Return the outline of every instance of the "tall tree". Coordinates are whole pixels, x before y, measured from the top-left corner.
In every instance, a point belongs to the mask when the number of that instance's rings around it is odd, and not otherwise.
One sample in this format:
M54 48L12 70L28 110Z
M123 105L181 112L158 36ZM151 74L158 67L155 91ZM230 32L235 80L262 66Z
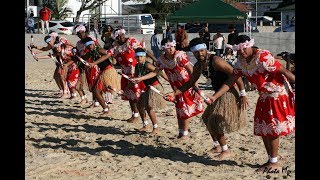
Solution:
M101 5L105 2L109 0L81 0L81 4L82 2L80 9L77 11L75 21L77 23L79 22L80 16L83 11L90 10L95 8Z
M175 11L189 4L194 2L196 0L178 0L174 2L171 0L151 0L151 3L147 3L144 10L143 9L143 13L148 13L152 14L155 19L158 20L164 20L164 19L166 15ZM138 1L140 0L136 0Z
M54 1L46 0L48 1L44 1L44 5L45 5L50 9L51 9L53 13L52 14L52 19L56 19L63 20L68 17L69 14L73 14L71 9L68 7L66 7L68 0L58 0Z

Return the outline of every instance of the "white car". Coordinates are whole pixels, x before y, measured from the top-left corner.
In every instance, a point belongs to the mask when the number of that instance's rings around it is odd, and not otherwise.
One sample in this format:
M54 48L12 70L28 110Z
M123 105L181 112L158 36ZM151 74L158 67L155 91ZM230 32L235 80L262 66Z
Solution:
M73 35L72 34L74 27L74 22L72 22L64 20L53 20L49 21L49 29L50 31L54 31L58 33L58 34L71 35ZM35 31L38 32L38 23L35 23L34 28L35 26ZM39 33L42 33L41 24L40 22L39 25Z

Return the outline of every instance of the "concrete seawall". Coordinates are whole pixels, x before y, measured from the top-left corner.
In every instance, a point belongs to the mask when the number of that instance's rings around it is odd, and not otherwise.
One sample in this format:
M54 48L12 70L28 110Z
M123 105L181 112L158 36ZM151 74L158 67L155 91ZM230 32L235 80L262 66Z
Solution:
M295 32L274 32L270 33L252 33L252 37L255 41L255 45L259 47L260 48L269 50L275 55L283 51L285 51L293 53L295 52ZM126 36L132 36L141 41L144 38L147 49L151 50L150 47L150 39L152 35L133 34L129 34ZM41 34L33 34L34 38L34 43L39 46L46 46L46 44L44 40L45 35ZM60 35L67 38L72 44L76 44L76 42L80 39L75 35ZM27 46L28 45L30 44L31 40L30 36L32 35L32 34L26 34L25 37L25 51L28 51ZM189 33L189 40L194 39L192 38L198 37L198 33ZM103 45L101 38L99 34L98 39L100 44ZM224 36L227 37L228 33L223 33ZM162 39L162 34L159 34L160 39ZM31 56L30 53L26 53L27 56ZM211 38L213 35L213 33L211 33Z

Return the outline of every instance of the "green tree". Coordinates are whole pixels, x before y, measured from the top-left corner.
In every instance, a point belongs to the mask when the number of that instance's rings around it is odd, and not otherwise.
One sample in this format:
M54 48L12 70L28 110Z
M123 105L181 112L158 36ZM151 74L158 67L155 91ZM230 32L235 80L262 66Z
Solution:
M151 0L151 3L147 3L144 10L143 9L143 13L149 13L153 15L154 19L159 20L164 20L167 15L168 14L172 13L177 10L189 4L194 2L196 0L177 0L176 2L172 2L172 0ZM138 1L140 0L136 0Z
M71 9L68 7L66 7L68 0L54 0L56 1L50 0L46 0L48 1L44 1L44 5L45 5L50 9L51 9L53 13L52 14L52 19L56 19L63 20L69 16L69 14L73 14Z
M81 4L82 2L80 9L77 11L75 21L77 23L79 22L80 16L83 11L95 9L96 8L103 4L103 3L107 1L108 0L81 0Z

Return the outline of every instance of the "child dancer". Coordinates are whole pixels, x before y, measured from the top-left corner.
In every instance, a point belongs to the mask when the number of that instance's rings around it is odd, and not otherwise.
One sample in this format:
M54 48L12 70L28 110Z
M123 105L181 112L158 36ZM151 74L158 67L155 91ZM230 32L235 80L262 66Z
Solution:
M151 86L162 92L164 91L162 84L161 85L156 75L155 77L143 81L147 88L145 92L142 93L138 101L137 106L139 110L140 116L142 120L143 126L140 130L145 131L149 128L148 124L149 124L147 120L145 118L145 111L147 111L153 126L153 130L152 130L151 134L157 134L159 131L155 111L155 109L159 110L165 108L166 106L166 101L161 96L150 89L150 85ZM155 66L153 66L151 62L146 61L146 54L145 50L141 48L137 48L135 51L135 56L138 62L135 69L135 77L140 77L145 75L155 70ZM135 79L132 80L135 81Z

